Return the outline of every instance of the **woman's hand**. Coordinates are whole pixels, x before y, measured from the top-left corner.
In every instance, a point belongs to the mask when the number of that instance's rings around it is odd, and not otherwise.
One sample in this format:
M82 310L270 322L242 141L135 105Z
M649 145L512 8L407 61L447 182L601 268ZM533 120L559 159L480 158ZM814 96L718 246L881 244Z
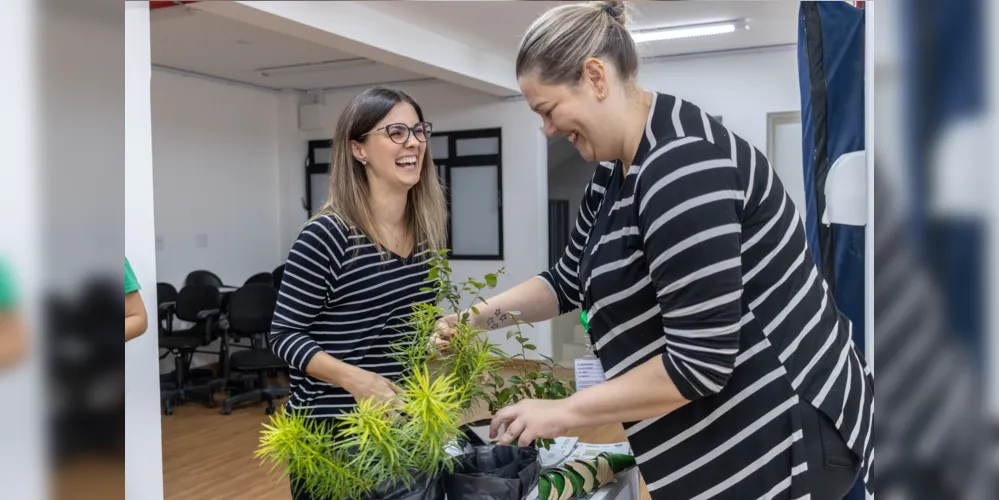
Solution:
M439 319L436 323L435 332L432 337L429 348L434 351L443 353L447 352L448 346L451 339L457 332L454 326L458 321L458 317L455 313Z
M559 400L547 400L527 399L502 409L495 414L490 425L490 439L496 439L500 425L505 424L506 429L503 435L498 439L498 444L510 444L516 441L519 446L528 446L536 440L543 438L554 438L562 436L571 428L577 426L573 423L578 421L574 411L569 404L567 399Z
M404 391L391 381L373 372L361 369L357 369L356 373L351 377L350 381L345 383L343 387L354 396L355 400L359 401L370 398L377 402L381 402L388 401L394 404L398 403L397 395L402 394Z

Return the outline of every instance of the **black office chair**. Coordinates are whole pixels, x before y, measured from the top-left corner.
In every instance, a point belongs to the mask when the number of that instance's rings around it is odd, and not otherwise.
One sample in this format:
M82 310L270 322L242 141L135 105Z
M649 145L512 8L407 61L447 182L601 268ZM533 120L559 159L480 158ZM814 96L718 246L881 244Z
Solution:
M285 264L282 264L274 269L272 272L273 284L276 289L280 289L281 283L283 279L283 275L285 270Z
M251 401L267 401L266 414L275 412L275 400L288 395L289 391L287 387L268 388L267 373L276 370L287 368L287 364L271 350L268 335L277 300L277 290L266 284L251 284L240 288L232 295L228 316L229 327L228 331L235 341L242 338L250 338L252 345L250 349L231 353L229 357L228 369L245 373L254 371L257 375L257 387L231 396L224 400L222 414L230 415L234 405ZM228 344L228 334L225 341Z
M204 270L197 270L189 273L186 277L184 283L185 287L193 285L211 285L217 288L225 286L220 278L215 274L210 271Z
M173 327L173 318L175 311L178 292L172 284L163 282L158 282L157 287L158 323L158 330L160 335L169 335Z
M161 389L161 397L166 415L172 415L175 402L191 401L193 395L202 395L207 406L215 407L214 395L215 391L225 386L225 378L217 377L194 384L190 377L190 364L197 348L205 346L221 336L223 331L220 326L221 314L221 297L217 287L210 285L190 285L181 289L177 296L175 312L177 318L195 324L191 328L174 331L159 338L159 347L167 350L175 355L175 387L168 389Z
M245 281L244 285L255 284L265 284L269 286L273 286L273 277L271 273L267 272L262 272L254 275L249 278Z

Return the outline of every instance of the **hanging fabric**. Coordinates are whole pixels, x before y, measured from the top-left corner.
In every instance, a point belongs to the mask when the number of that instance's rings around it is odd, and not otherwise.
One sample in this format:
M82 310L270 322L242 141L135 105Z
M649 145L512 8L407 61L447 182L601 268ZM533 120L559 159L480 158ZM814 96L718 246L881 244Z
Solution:
M801 2L799 13L798 63L802 114L804 187L806 198L805 217L807 238L815 261L834 294L837 306L852 324L853 339L860 351L864 353L865 297L864 275L865 227L822 222L823 214L827 214L826 183L830 169L841 156L865 150L864 47L865 10L846 2ZM848 497L852 500L865 499L861 478Z

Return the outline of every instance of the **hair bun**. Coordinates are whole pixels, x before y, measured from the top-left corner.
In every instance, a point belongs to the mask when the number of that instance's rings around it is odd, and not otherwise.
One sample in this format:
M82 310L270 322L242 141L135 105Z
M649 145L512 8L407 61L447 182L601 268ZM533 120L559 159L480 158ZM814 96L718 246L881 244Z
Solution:
M622 26L626 26L626 8L623 1L598 1L593 3Z

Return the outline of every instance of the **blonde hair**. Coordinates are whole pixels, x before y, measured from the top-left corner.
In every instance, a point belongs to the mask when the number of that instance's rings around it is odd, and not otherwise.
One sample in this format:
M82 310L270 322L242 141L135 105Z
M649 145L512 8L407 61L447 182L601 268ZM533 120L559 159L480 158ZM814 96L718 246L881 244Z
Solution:
M420 121L424 121L422 109L410 96L399 90L383 87L373 87L353 97L340 116L332 144L328 198L315 216L329 215L360 231L370 239L380 253L386 245L380 240L369 202L370 191L364 166L352 154L351 141L363 141L362 135L370 131L398 104L407 103L413 106ZM439 183L428 141L421 168L420 181L408 191L405 217L406 230L414 245L414 253L422 243L431 251L443 250L446 245L446 209L442 187Z
M532 23L522 40L516 61L516 73L519 77L535 71L542 83L575 85L580 81L585 60L591 57L603 58L612 62L622 80L630 81L638 74L638 54L634 41L626 28L627 16L625 4L619 1L597 1L585 3L561 5L548 10Z

